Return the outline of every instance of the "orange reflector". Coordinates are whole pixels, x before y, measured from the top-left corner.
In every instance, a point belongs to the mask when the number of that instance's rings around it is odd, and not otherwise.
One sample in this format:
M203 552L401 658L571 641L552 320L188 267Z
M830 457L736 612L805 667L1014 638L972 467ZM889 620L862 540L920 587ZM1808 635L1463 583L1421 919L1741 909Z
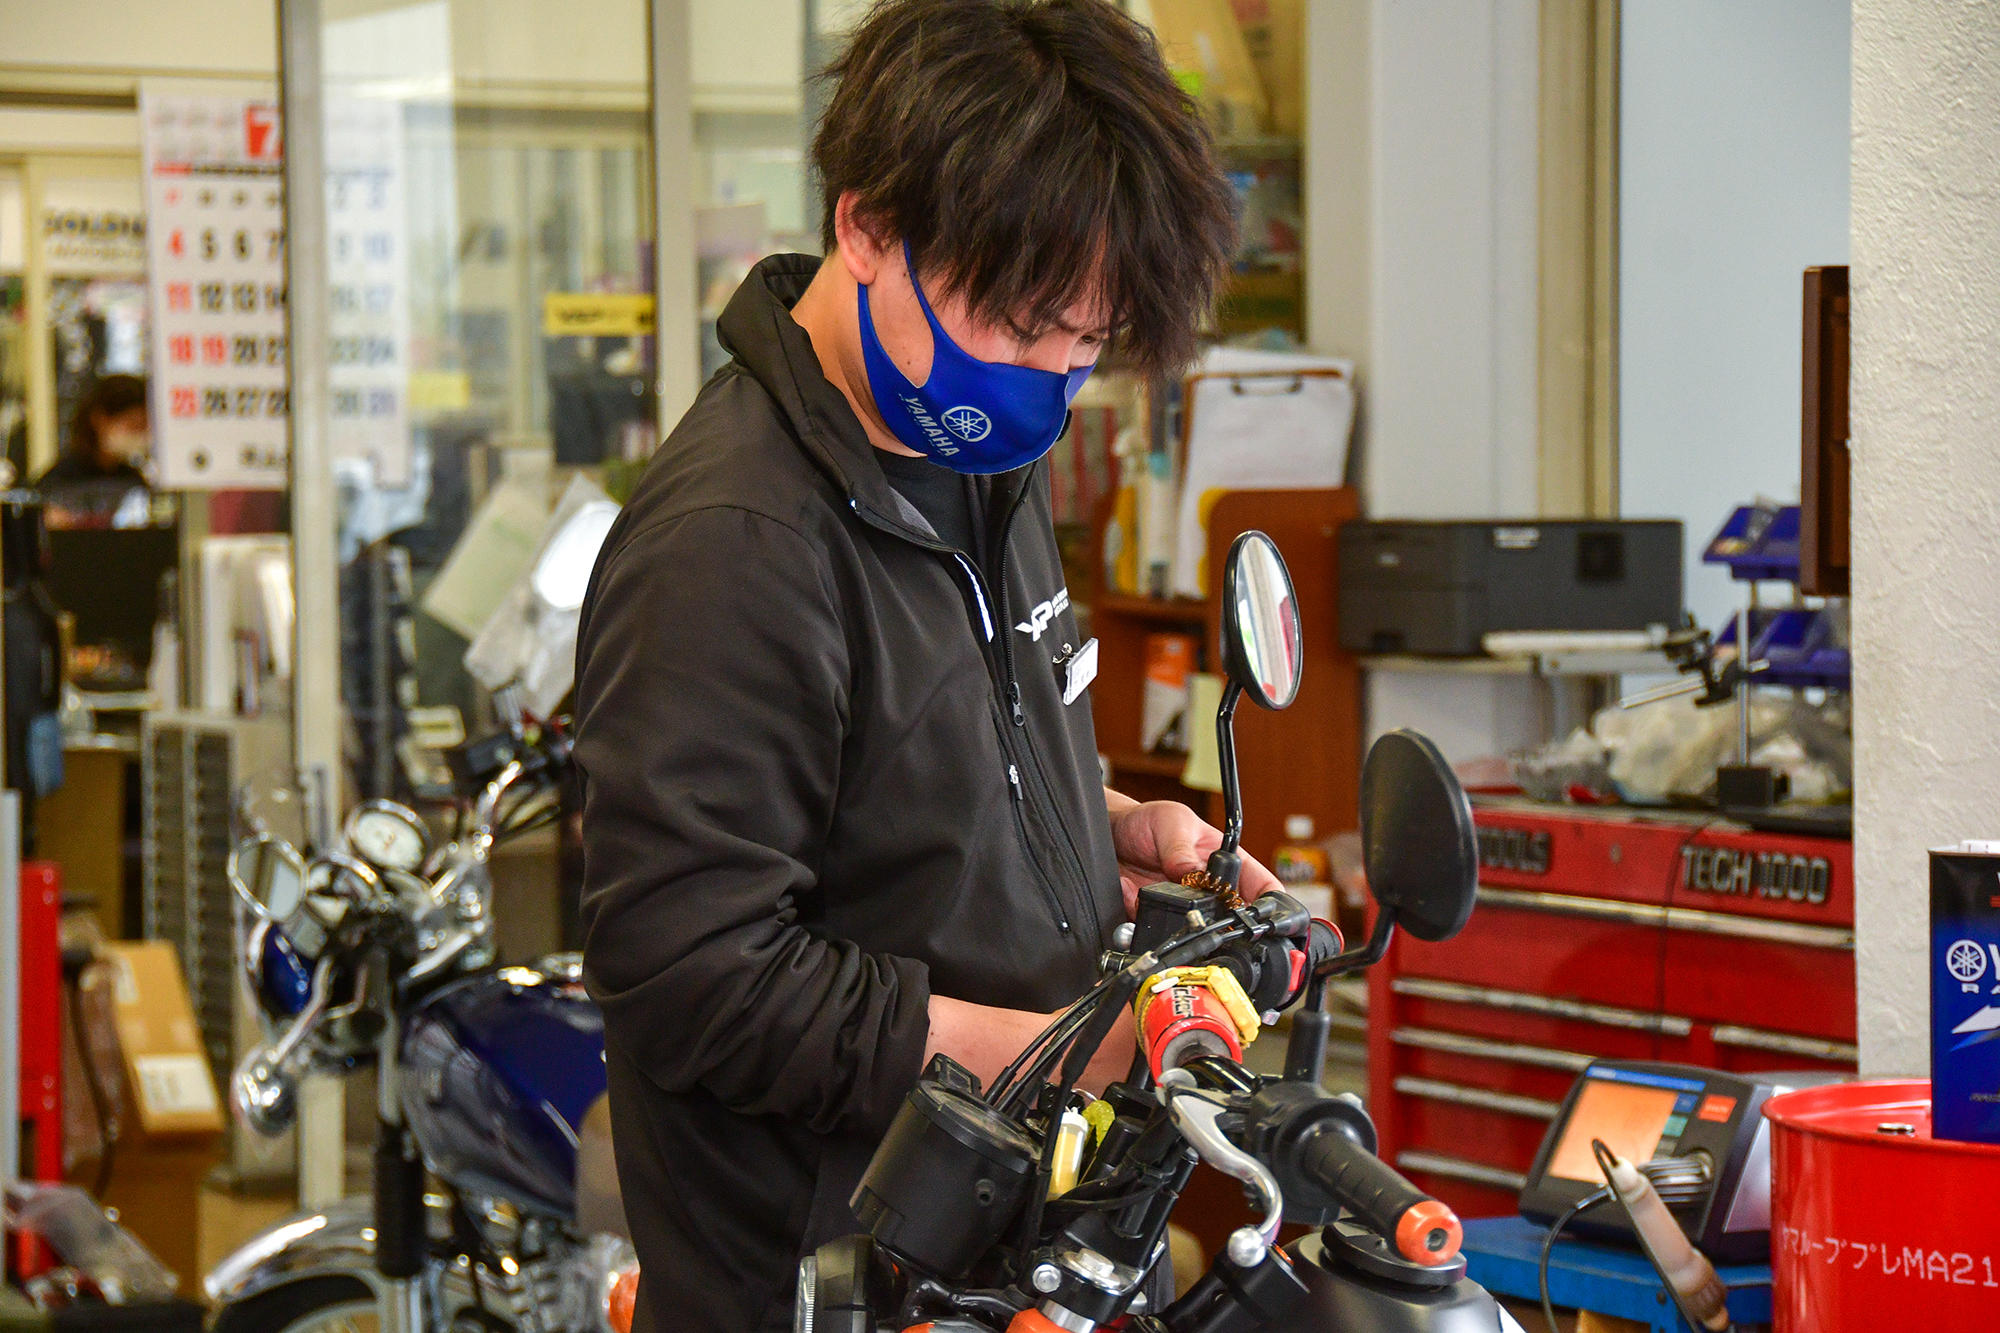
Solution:
M639 1271L635 1266L622 1271L614 1278L607 1296L607 1320L614 1333L630 1333L634 1317L639 1277Z

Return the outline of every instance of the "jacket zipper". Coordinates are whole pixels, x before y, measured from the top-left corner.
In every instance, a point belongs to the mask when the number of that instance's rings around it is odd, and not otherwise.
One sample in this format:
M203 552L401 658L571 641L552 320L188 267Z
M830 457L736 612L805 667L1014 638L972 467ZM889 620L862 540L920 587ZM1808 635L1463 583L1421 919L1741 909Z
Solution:
M1020 733L1020 745L1040 782L1051 820L1069 850L1071 861L1076 869L1079 894L1099 937L1103 931L1082 853L1064 817L1031 736L1027 733L1015 663L1011 611L1006 572L1011 543L1011 529L1035 479L1035 468L1031 467L1010 506L1001 528L999 550L995 572L998 589L1004 671L1013 724Z
M967 575L989 645L996 635L1000 638L1003 693L1013 727L1021 731L1018 746L1004 725L997 729L1008 768L1008 778L1017 829L1037 879L1043 884L1063 935L1072 934L1073 927L1049 869L1043 865L1027 826L1025 807L1027 796L1019 767L1024 757L1033 767L1042 785L1054 828L1068 848L1079 887L1079 896L1098 936L1102 936L1102 924L1075 839L1068 827L1025 728L1026 719L1016 675L1011 634L1011 616L1004 579L1012 526L1033 481L1032 471L1011 503L1000 530L1000 555L995 569L1000 581L1000 598L996 601L978 568L962 551L880 516L850 495L850 508L865 521L928 550L952 556Z
M1054 883L1033 852L1033 843L1028 831L1025 814L1025 799L1017 763L1010 761L1008 765L1008 777L1016 827L1029 854L1028 859L1049 901L1061 932L1066 935L1072 933L1072 926Z

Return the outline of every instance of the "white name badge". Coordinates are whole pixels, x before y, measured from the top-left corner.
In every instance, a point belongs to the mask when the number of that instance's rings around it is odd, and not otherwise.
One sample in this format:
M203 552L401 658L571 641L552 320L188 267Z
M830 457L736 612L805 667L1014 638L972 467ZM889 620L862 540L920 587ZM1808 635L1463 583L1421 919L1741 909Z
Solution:
M1098 642L1093 636L1066 663L1063 699L1065 705L1071 704L1082 695L1094 680L1098 669Z

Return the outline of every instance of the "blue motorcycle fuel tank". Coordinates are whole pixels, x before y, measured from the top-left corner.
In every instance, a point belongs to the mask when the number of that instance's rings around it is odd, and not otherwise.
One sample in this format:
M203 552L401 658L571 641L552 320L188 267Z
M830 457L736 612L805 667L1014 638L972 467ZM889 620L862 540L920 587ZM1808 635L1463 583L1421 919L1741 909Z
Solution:
M407 1019L403 1040L404 1106L409 1128L428 1163L440 1177L464 1191L502 1196L528 1211L571 1217L574 1210L577 1142L584 1115L606 1088L602 1018L570 966L505 967L451 983L425 999Z

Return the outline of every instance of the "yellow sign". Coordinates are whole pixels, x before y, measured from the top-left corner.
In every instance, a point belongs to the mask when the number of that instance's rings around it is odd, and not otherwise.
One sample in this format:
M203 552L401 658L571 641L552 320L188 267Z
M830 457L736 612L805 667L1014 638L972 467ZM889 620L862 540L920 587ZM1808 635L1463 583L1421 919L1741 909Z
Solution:
M571 292L550 292L544 297L544 331L550 336L628 336L650 334L654 328L654 297L648 294Z
M469 373L461 371L412 371L408 378L408 403L413 410L454 411L469 408L471 401L471 385Z

